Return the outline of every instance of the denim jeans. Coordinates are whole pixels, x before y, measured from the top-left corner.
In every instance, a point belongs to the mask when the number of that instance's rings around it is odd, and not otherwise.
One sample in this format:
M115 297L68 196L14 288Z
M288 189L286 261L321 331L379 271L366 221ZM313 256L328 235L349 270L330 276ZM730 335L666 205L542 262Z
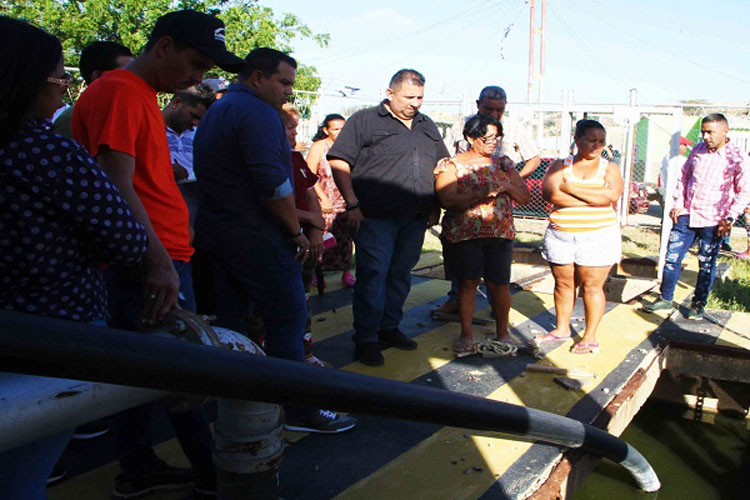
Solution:
M46 482L60 456L65 448L73 433L73 428L61 433L0 453L0 497L4 500L47 500Z
M250 308L263 319L265 330L265 351L270 356L297 361L305 361L303 340L307 318L306 300L302 278L302 266L295 258L293 247L282 239L266 232L266 237L244 242L236 249L227 249L227 253L211 254L215 292L217 324L241 332L246 331L246 321Z
M129 409L121 413L121 425L117 439L117 454L120 459L120 465L124 472L131 475L147 474L153 466L155 456L151 446L153 442L153 413L159 409L159 403L155 402ZM207 417L203 408L194 408L185 412L177 411L166 411L182 448L200 480L208 484L215 479L215 471L212 458L213 440ZM135 330L139 323L141 283L116 268L109 268L105 274L108 288L110 308L109 327L131 330ZM194 313L196 307L190 262L174 260L173 264L180 280L178 298L179 306Z
M379 330L398 328L403 316L403 305L409 293L411 284L411 271L419 259L427 225L427 219L422 217L406 219L364 219L355 238L356 252L356 267L357 281L354 288L353 305L354 327L355 331L353 339L356 343L376 341Z
M21 499L26 500L43 500L47 498L46 490L47 480L73 434L74 428L0 453L0 499L7 500ZM95 326L106 327L106 322L102 319L89 322Z
M104 276L108 293L108 300L109 318L107 322L109 327L134 331L140 326L140 320L142 281L139 271L130 268L126 269L116 266L105 269ZM196 312L196 301L193 287L192 268L189 262L173 260L173 265L179 277L180 283L178 294L178 303L182 308L192 312Z
M697 238L699 247L698 254L699 270L692 302L699 305L705 305L715 277L716 263L721 240L716 233L717 226L693 228L689 227L689 215L680 215L670 233L660 292L663 299L673 301L675 288L681 272L681 264L684 257L693 243Z

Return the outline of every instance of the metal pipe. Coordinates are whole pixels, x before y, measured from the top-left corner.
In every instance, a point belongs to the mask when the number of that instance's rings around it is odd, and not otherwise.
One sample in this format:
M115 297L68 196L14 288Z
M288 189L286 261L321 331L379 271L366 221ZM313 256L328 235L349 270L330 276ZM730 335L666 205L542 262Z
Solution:
M163 391L118 385L87 382L76 380L31 376L12 373L0 373L0 386L2 393L0 400L0 452L56 434L81 424L96 420L145 403L166 397L171 393Z
M660 484L654 471L641 454L625 442L599 429L568 418L542 411L487 399L342 371L323 370L300 363L256 356L250 357L223 349L208 349L200 345L19 313L1 312L0 317L0 370L99 381L191 393L313 407L324 407L341 411L358 412L472 429L499 432L520 440L547 442L575 448L618 462L629 471L641 489L648 492L659 490Z
M544 87L545 65L545 47L546 25L546 6L547 0L542 0L541 7L541 16L540 39L540 60L538 80L539 89L537 102L541 102L544 98Z
M219 500L276 500L279 493L279 468L284 448L282 414L280 405L244 399L219 398L217 404L218 411L214 429L214 459L217 472L217 496ZM174 333L181 332L182 337L200 344L258 356L265 356L264 351L250 339L240 333L224 328L212 327L204 318L183 310L170 312L165 321L164 327Z
M529 36L529 54L528 71L527 94L527 102L529 103L532 101L533 87L535 77L534 64L534 39L536 35L535 28L535 0L529 0L530 23Z

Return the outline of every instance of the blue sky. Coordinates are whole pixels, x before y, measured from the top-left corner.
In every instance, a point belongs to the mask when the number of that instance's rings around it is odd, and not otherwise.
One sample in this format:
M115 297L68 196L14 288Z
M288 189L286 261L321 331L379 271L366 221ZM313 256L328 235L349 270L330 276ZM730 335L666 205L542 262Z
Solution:
M573 90L576 103L626 103L629 88L638 88L640 103L670 104L682 99L703 99L722 102L750 101L750 41L746 27L750 19L750 0L724 0L711 2L660 0L548 0L544 101L560 102L563 89ZM505 88L511 101L525 100L528 69L528 43L529 11L525 0L422 0L402 1L260 0L276 12L293 12L315 31L331 34L329 48L320 48L308 41L294 41L295 57L301 62L316 66L323 79L323 90L335 92L347 85L361 88L361 96L380 96L393 72L402 67L412 67L426 74L426 99L460 99L465 93L473 99L484 85L499 84Z

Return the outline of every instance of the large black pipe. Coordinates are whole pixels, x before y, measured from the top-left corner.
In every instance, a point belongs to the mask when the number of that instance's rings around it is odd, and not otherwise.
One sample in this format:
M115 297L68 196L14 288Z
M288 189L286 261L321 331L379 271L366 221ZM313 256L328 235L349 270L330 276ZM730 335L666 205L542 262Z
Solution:
M655 492L660 486L656 474L640 453L625 442L601 430L574 420L538 410L448 391L336 370L325 370L286 360L256 356L148 335L11 312L0 312L0 371L5 371L160 389L172 391L303 406L323 407L341 411L365 413L472 429L499 432L521 440L540 441L574 447L621 464L630 471L641 489Z

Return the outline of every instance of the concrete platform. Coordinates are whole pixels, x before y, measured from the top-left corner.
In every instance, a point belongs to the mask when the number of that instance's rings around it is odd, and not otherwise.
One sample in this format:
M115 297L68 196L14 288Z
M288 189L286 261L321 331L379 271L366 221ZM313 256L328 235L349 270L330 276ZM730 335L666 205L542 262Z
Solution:
M545 410L599 425L619 435L651 393L662 370L668 365L664 347L674 340L730 349L750 349L750 315L709 310L705 321L669 320L666 314L646 314L638 304L609 303L598 334L602 352L598 355L573 355L569 351L572 341L560 342L545 349L543 360L527 356L493 359L474 357L455 359L450 346L460 333L458 323L440 323L430 318L429 311L442 302L450 284L442 280L416 276L405 309L402 330L420 344L416 351L385 350L386 365L375 368L352 362L351 290L339 287L337 276L328 276L329 290L323 297L312 297L314 352L340 369L480 396ZM357 416L360 424L352 431L334 436L290 434L281 473L283 499L486 499L565 498L585 476L594 461L550 445L513 441L492 434L368 416ZM525 344L538 334L553 328L555 318L551 294L522 289L512 294L512 336ZM50 500L109 498L117 465L111 461L49 489ZM555 383L551 374L526 371L531 363L596 373L596 378L586 380L580 390L568 390ZM687 304L695 278L695 262L692 258L674 299ZM172 439L158 446L158 452L172 463L187 465L176 443ZM580 300L573 315L573 329L583 331L583 310ZM156 499L191 498L188 490L149 496ZM478 315L490 316L486 302L478 299ZM477 327L478 336L489 328ZM693 367L689 358L682 366Z

